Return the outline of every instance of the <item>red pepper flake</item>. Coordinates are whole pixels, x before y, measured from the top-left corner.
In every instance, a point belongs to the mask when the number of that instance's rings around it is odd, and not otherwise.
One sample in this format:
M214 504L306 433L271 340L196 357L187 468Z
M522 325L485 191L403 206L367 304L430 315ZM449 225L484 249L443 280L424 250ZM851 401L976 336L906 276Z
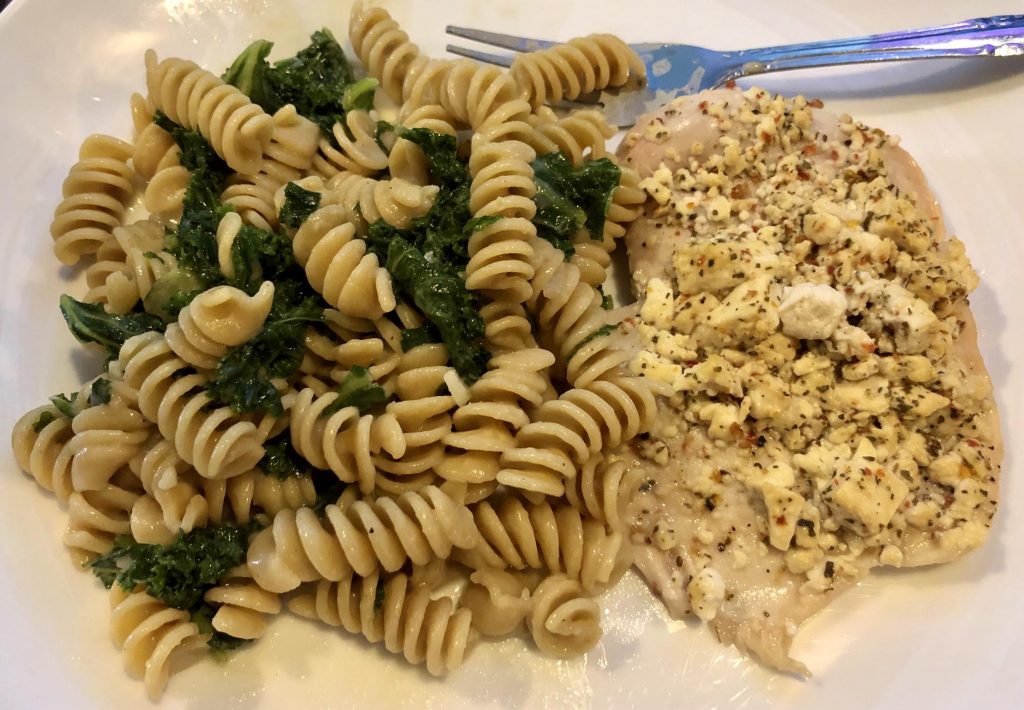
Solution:
M837 161L839 157L838 151L834 149L830 152L830 156L833 161Z
M815 155L817 151L817 146L814 144L808 144L801 150L802 154L807 155Z
M877 347L875 343L870 342L862 344L862 349L867 353L872 353L876 351Z
M966 440L967 445L973 448L978 448L980 447L980 443L975 439L971 438Z
M787 525L786 524L787 520L785 516L786 515L779 515L775 520L775 524L781 526Z
M725 88L732 89L736 88L736 84L735 80L730 80L725 84Z
M801 168L797 168L797 175L799 180L804 181L809 180L810 176L808 173Z
M767 145L769 145L773 142L773 138L770 134L765 131L763 131L760 136L762 141Z
M815 98L807 102L809 107L820 109L823 108L824 104L820 98Z
M834 275L835 269L835 265L831 264L827 266L826 270L829 275Z

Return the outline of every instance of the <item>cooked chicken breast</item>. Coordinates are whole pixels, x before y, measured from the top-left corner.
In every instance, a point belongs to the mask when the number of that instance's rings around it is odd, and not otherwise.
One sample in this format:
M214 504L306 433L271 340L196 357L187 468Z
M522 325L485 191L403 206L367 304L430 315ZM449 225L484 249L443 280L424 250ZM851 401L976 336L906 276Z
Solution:
M625 454L644 480L629 509L638 566L672 614L694 613L709 623L720 639L781 670L805 673L807 668L788 654L799 625L878 565L909 566L952 561L985 542L997 504L1001 445L997 415L966 298L978 282L959 241L946 235L941 213L918 165L892 137L800 99L787 100L760 90L722 89L674 101L639 123L623 141L619 156L643 175L649 203L626 237L634 287L642 302L637 328L645 344L633 368L672 387L655 433Z

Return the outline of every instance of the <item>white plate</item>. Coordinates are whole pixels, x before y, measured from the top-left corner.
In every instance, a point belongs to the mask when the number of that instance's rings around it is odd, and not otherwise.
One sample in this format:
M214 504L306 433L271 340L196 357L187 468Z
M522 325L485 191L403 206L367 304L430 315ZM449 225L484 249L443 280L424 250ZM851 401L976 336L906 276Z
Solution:
M441 683L358 640L287 617L276 621L267 637L221 666L203 661L174 677L163 702L168 708L273 707L467 706L720 707L1023 707L1024 695L1021 648L1024 526L1015 436L1024 422L1024 389L1017 355L1024 347L1024 249L1022 245L1024 66L1020 60L984 60L838 70L765 79L763 85L790 93L805 93L901 136L934 185L953 233L960 235L983 279L973 301L1008 440L1003 503L990 543L968 559L942 568L876 575L807 625L793 650L816 674L810 681L779 676L716 644L707 630L668 620L632 575L606 597L605 639L586 659L559 663L539 658L520 640L476 647L461 670ZM218 72L253 38L268 37L286 54L298 48L311 31L326 24L345 37L348 1L193 0L77 2L73 0L16 0L0 17L0 216L4 246L0 263L0 430L9 431L18 415L57 391L73 391L94 366L65 329L56 304L60 291L81 295L80 275L56 265L47 228L64 177L82 139L93 131L129 136L128 95L143 87L143 49L192 58ZM146 704L141 684L127 679L107 635L107 598L93 577L73 569L59 541L65 516L4 451L6 475L0 476L0 609L4 610L0 663L0 707L132 707ZM387 5L422 47L440 55L448 22L558 39L594 31L615 31L630 40L687 41L728 48L826 38L935 24L1014 10L1006 2L862 0L842 5L779 0L770 3L708 2L502 0L416 3L407 0Z

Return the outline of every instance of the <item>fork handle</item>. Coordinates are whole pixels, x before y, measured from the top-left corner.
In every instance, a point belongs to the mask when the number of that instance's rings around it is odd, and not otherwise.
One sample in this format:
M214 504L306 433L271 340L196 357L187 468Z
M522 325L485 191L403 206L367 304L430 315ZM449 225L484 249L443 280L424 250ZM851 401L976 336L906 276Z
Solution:
M977 19L936 27L828 41L767 47L728 53L736 67L731 78L787 70L884 61L951 57L1024 55L1024 15L1005 15Z

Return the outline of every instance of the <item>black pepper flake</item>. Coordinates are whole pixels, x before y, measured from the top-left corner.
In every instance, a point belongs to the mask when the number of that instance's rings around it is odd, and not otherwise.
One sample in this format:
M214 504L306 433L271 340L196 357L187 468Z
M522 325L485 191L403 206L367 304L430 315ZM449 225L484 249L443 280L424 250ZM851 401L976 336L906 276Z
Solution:
M830 561L826 561L824 569L824 576L827 578L832 578L834 575L834 565L833 561L829 560Z
M815 537L816 535L815 526L812 520L804 519L800 518L797 522L797 525L806 528L810 537Z

